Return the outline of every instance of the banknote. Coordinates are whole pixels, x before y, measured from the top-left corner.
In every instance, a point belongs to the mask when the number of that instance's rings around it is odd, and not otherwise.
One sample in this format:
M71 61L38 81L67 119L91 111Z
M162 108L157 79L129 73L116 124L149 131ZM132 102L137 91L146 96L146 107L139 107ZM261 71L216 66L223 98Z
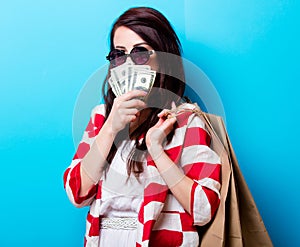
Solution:
M156 74L150 71L140 71L138 70L134 72L132 80L131 90L142 90L146 92L149 92L151 89L153 85L155 78Z
M111 69L111 75L108 81L111 88L116 97L126 93L132 90L142 90L148 92L150 91L154 83L156 75L156 71L152 70L149 65L141 65L129 64L127 63Z
M114 80L112 76L108 79L109 84L112 89L112 90L116 97L121 95L121 89L119 87L118 83Z

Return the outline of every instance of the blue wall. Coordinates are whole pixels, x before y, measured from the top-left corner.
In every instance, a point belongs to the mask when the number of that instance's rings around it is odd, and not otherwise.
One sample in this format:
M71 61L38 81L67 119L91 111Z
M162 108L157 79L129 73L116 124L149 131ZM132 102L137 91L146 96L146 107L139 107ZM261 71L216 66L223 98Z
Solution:
M74 152L72 125L73 112L77 97L84 84L97 69L106 63L104 58L108 50L108 34L112 21L130 6L143 5L157 8L167 16L175 28L182 41L185 57L201 68L212 81L222 100L226 115L227 128L230 135L244 175L275 246L299 246L298 231L299 213L298 209L299 197L299 146L298 142L300 135L298 126L299 114L300 51L299 46L300 1L259 0L203 1L190 0L164 1L89 1L21 1L13 0L0 3L0 99L1 103L0 142L1 165L0 180L1 195L0 214L0 245L5 247L18 246L82 246L82 238L84 233L86 209L77 209L70 204L63 189L62 180L63 171L69 164Z

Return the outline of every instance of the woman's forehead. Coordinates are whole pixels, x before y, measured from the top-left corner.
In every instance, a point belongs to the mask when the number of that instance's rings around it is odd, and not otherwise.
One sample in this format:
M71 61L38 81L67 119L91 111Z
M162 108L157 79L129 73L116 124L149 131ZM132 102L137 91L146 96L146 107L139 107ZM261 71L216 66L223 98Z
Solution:
M127 49L131 49L136 46L140 44L147 44L139 35L130 29L124 26L122 26L117 28L114 34L113 43L115 48L119 47L120 48Z

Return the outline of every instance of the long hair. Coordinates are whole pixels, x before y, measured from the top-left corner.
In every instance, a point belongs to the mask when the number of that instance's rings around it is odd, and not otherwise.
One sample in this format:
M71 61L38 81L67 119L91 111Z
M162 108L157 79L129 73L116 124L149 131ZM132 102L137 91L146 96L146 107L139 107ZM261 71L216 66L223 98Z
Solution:
M142 156L147 150L145 138L140 143L141 137L145 136L148 129L155 125L158 120L157 114L164 108L170 108L172 100L177 104L183 95L185 89L184 76L184 72L181 57L182 51L180 41L168 20L158 11L152 8L144 7L132 8L123 13L114 23L110 35L110 49L114 49L113 43L115 32L119 27L124 26L130 29L140 36L145 41L157 52L157 59L159 66L153 88L147 97L147 104L150 108L147 120L130 134L129 138L136 141L127 161L127 172L129 176L132 171L137 176L143 171ZM110 88L107 84L107 80L109 76L109 71L102 88L106 109L106 119L110 113L115 96ZM107 163L104 169L106 174L117 149L116 144L127 136L128 138L128 133L123 133L130 128L126 128L119 132L112 146L107 158ZM167 141L171 140L174 133L172 131L167 137Z

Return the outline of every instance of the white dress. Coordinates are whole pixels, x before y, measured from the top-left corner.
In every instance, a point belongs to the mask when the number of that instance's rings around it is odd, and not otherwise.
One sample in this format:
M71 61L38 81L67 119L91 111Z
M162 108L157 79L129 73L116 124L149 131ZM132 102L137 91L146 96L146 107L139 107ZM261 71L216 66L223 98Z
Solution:
M109 218L137 218L139 209L143 200L143 196L145 177L145 172L140 175L139 182L132 174L128 179L127 170L127 164L126 160L135 141L123 141L119 146L107 174L106 179L103 175L102 193L101 198L100 215ZM100 239L99 246L104 247L109 246L107 247L121 246L128 247L136 245L136 229L102 229L100 231ZM128 142L128 146L124 144ZM144 166L147 164L144 161Z

